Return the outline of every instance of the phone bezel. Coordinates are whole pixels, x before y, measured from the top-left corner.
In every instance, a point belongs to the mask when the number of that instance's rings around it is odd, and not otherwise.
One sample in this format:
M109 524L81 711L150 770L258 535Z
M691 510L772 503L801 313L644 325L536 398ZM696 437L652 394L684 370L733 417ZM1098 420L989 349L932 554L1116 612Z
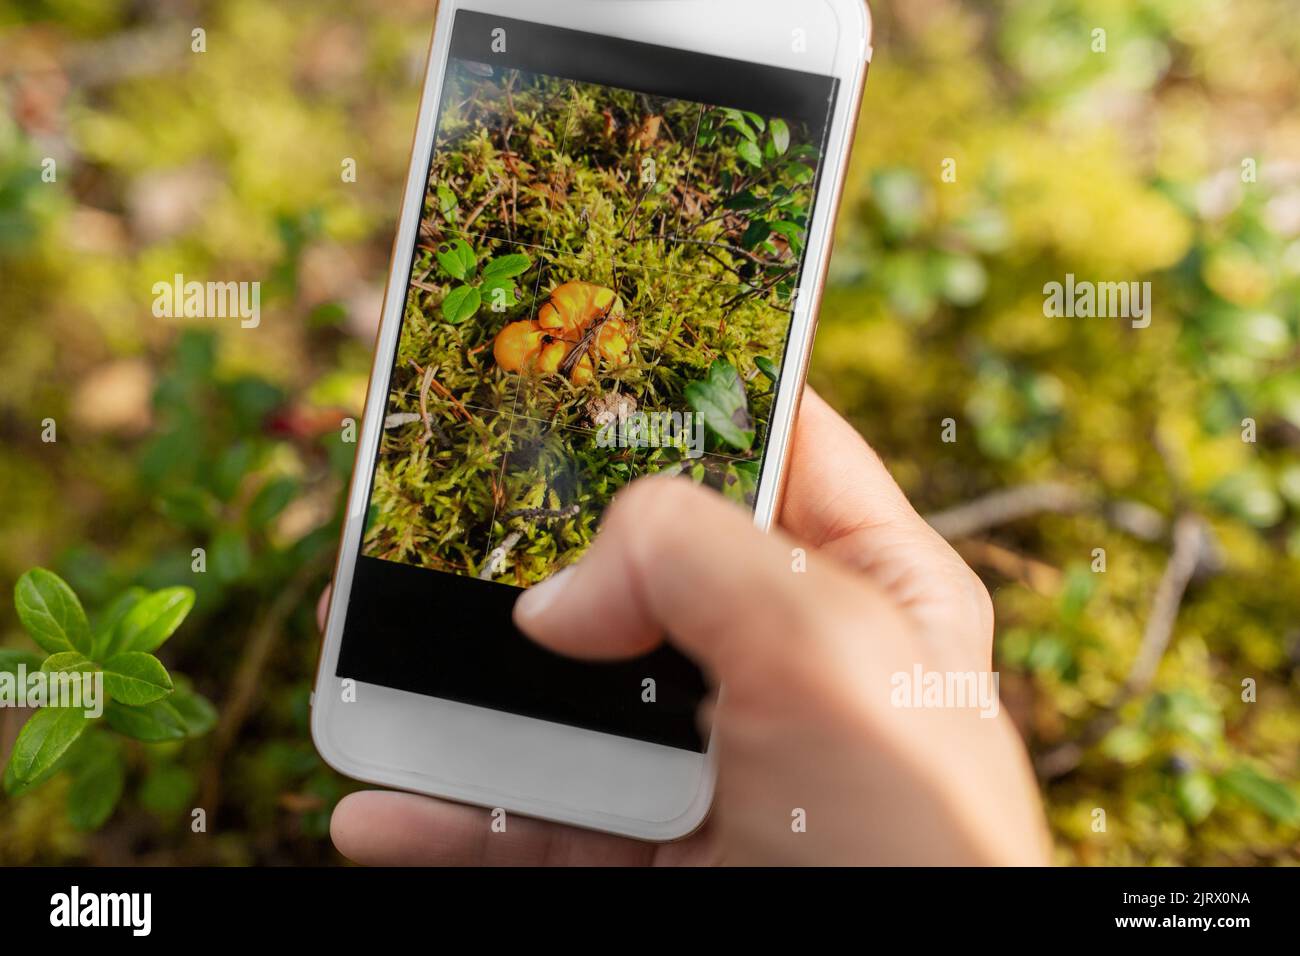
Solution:
M812 219L801 296L797 297L755 512L755 524L767 530L778 510L791 431L806 372L851 138L871 50L870 13L861 0L441 0L428 58L418 121L375 352L313 698L311 732L321 757L339 772L363 781L648 840L664 841L684 837L703 823L712 800L714 748L702 754L369 684L356 685L356 701L344 702L335 672L386 405L388 376L398 341L410 264L427 178L423 161L431 147L455 13L470 10L838 77L842 86L828 131L824 177ZM813 22L828 16L836 22L834 43ZM807 31L807 48L799 53L789 39L798 27Z

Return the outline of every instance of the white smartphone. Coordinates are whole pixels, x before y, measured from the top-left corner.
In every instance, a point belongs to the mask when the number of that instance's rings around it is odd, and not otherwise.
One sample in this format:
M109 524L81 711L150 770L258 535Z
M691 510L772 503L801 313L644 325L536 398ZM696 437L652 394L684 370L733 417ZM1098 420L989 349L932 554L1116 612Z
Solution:
M510 614L518 594L577 560L597 532L601 511L619 489L642 475L668 473L712 487L752 510L765 529L777 512L789 438L804 380L847 160L871 50L870 16L863 0L441 0L435 29L313 699L312 734L321 756L338 771L363 781L647 840L686 837L706 819L714 790L710 732L696 721L707 683L693 663L668 646L643 659L604 666L560 659L516 632Z

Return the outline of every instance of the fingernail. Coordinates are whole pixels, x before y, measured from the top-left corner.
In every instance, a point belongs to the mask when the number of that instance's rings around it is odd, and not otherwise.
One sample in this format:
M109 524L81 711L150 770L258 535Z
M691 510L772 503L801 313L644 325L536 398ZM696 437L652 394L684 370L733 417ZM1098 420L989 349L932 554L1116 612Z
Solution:
M572 576L573 566L569 566L542 582L528 589L517 599L514 609L514 613L517 619L536 618L542 615L557 599L568 586Z

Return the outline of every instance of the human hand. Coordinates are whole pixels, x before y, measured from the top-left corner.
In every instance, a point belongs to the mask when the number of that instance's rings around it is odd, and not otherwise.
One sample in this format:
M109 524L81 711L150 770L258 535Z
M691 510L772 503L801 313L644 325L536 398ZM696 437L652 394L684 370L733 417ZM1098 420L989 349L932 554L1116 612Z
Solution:
M589 660L639 656L662 642L665 633L725 688L712 720L720 776L712 816L699 832L679 843L657 845L531 820L516 819L506 833L490 834L488 811L415 795L376 791L351 794L336 808L331 831L339 851L359 863L393 864L1022 864L1047 862L1048 848L1037 791L1020 741L1005 714L982 718L978 708L910 709L893 705L895 674L978 674L990 671L993 618L990 597L977 577L912 508L883 465L853 429L809 389L796 430L779 531L767 536L755 529L750 515L714 494L677 479L653 478L625 488L605 515L601 533L582 562L522 595L514 611L519 627L550 649ZM806 552L806 572L796 573L798 548ZM806 831L791 826L796 811L803 811Z

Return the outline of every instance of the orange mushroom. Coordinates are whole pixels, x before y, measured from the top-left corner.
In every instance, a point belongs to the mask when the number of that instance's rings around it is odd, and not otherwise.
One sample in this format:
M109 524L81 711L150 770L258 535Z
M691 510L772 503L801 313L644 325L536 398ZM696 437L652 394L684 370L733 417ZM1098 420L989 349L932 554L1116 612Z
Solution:
M515 322L503 328L494 341L494 355L499 366L509 372L557 375L568 365L571 382L580 386L590 383L596 375L595 357L613 366L625 365L630 359L632 332L621 297L612 289L592 283L573 281L558 286L539 310L535 320ZM583 354L574 361L572 355L580 348Z

